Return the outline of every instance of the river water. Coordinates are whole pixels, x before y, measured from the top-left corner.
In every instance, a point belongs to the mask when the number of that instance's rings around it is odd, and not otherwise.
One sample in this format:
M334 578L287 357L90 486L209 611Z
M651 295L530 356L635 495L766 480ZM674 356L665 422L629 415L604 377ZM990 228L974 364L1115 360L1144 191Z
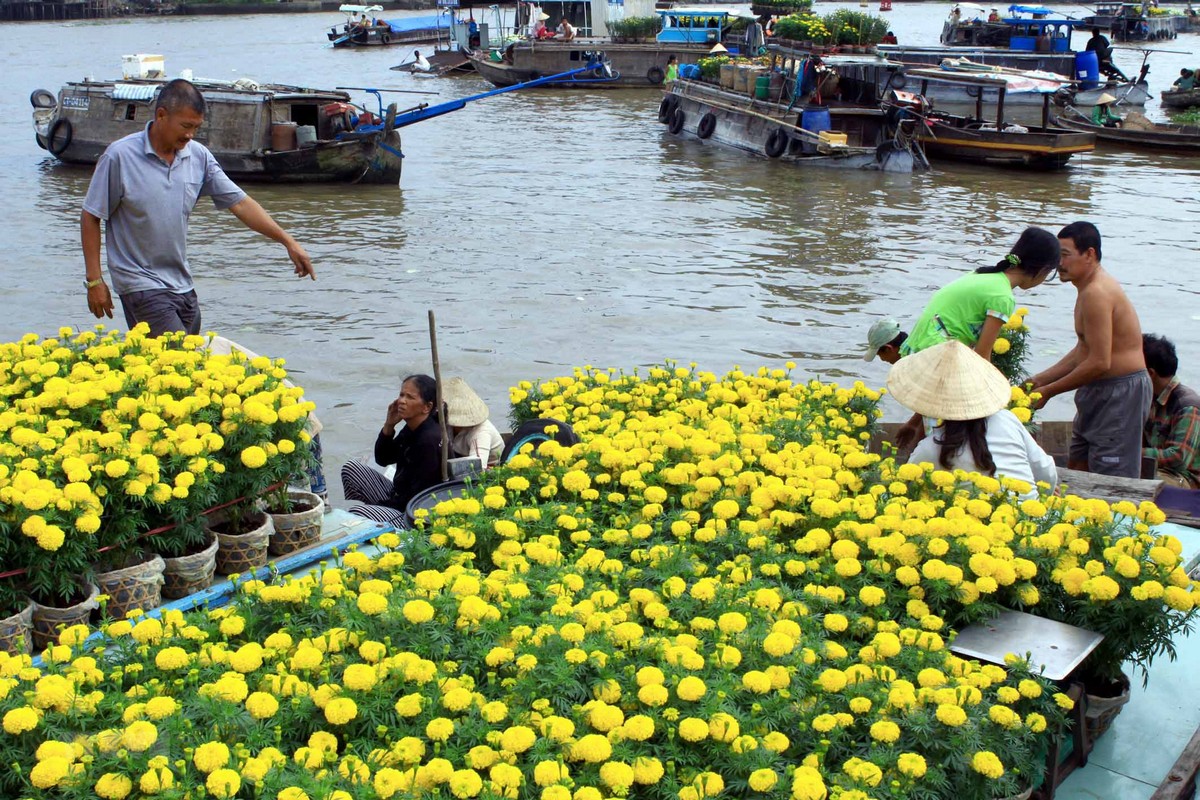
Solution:
M799 169L692 139L673 138L655 119L660 96L654 91L562 92L533 90L494 98L404 130L405 169L400 187L246 187L313 255L319 280L295 280L282 248L240 227L236 219L203 203L191 219L190 256L208 328L266 354L285 357L320 409L331 491L341 494L335 468L347 457L368 452L400 375L430 369L427 310L435 310L443 375L465 375L506 428L507 388L518 380L553 377L582 364L631 368L674 359L717 371L796 361L799 375L883 385L886 367L861 361L866 329L880 315L913 321L931 292L971 268L998 260L1024 227L1093 220L1104 234L1104 264L1125 284L1147 331L1168 333L1178 345L1184 380L1200 381L1200 310L1197 299L1200 158L1100 150L1060 172L1040 174L946 165L927 175L902 176ZM27 97L34 88L59 89L66 80L118 76L123 53L163 53L169 72L325 87L374 85L440 92L439 97L398 96L403 101L441 101L490 89L478 76L422 81L386 68L410 53L408 49L331 50L322 32L338 15L307 14L8 24L1 49L7 75L0 105L0 223L4 293L0 340L95 323L86 308L78 218L90 171L58 165L33 142ZM1072 347L1073 288L1055 283L1017 299L1031 308L1035 372ZM946 5L897 3L888 18L903 43L936 43ZM1152 58L1151 86L1156 96L1184 66L1200 66L1197 35L1181 35ZM1060 397L1045 418L1069 419L1071 403ZM1141 54L1118 50L1118 65L1136 71ZM1154 100L1147 115L1163 118Z

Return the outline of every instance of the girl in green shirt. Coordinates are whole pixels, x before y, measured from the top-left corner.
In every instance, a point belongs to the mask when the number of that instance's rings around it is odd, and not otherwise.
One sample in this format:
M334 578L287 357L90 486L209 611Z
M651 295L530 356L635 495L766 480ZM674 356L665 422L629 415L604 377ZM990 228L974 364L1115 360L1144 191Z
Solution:
M1023 232L1009 254L993 266L980 268L952 282L935 293L900 349L901 358L949 340L960 341L990 362L994 343L1015 308L1014 288L1031 289L1039 285L1058 270L1060 259L1060 245L1053 233L1031 226ZM916 444L924 433L921 415L915 415L897 432L895 444L902 450Z
M1044 229L1030 227L1023 232L1009 254L993 266L983 267L954 281L936 292L928 303L901 349L902 357L951 339L960 341L990 361L993 346L1003 325L1015 309L1014 288L1031 289L1041 284L1058 269L1060 256L1060 246L1056 237Z

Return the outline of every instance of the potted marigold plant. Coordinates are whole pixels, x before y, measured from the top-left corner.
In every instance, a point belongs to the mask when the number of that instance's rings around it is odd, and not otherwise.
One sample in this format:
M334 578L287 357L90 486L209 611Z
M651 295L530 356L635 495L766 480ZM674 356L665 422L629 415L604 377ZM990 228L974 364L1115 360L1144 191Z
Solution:
M286 375L281 363L260 356L249 360L236 351L230 355L213 358L223 372L225 382L231 390L223 404L219 429L224 438L223 447L216 457L221 475L215 500L220 511L209 516L208 525L218 538L217 570L224 575L265 565L272 527L270 517L261 507L269 492L284 488L293 477L303 474L309 462L308 436L304 429L312 404L304 401L302 388L285 385Z

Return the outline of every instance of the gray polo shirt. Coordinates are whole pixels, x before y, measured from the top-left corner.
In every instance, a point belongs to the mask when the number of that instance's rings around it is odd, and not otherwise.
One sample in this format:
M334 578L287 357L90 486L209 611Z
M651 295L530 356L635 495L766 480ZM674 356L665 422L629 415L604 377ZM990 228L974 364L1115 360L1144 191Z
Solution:
M155 153L148 137L149 127L111 143L98 161L82 209L104 221L108 267L114 290L120 295L149 290L163 290L181 294L194 288L185 251L189 216L201 196L211 196L217 209L227 209L247 196L223 171L207 148L193 140L177 153L170 166Z

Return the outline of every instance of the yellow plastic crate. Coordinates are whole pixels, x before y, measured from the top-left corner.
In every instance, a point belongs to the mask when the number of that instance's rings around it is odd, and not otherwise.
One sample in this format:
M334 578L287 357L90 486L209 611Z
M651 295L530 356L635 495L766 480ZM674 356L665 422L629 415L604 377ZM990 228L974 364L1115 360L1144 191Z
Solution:
M844 133L829 131L819 131L819 137L822 142L837 145L847 145L847 135Z

